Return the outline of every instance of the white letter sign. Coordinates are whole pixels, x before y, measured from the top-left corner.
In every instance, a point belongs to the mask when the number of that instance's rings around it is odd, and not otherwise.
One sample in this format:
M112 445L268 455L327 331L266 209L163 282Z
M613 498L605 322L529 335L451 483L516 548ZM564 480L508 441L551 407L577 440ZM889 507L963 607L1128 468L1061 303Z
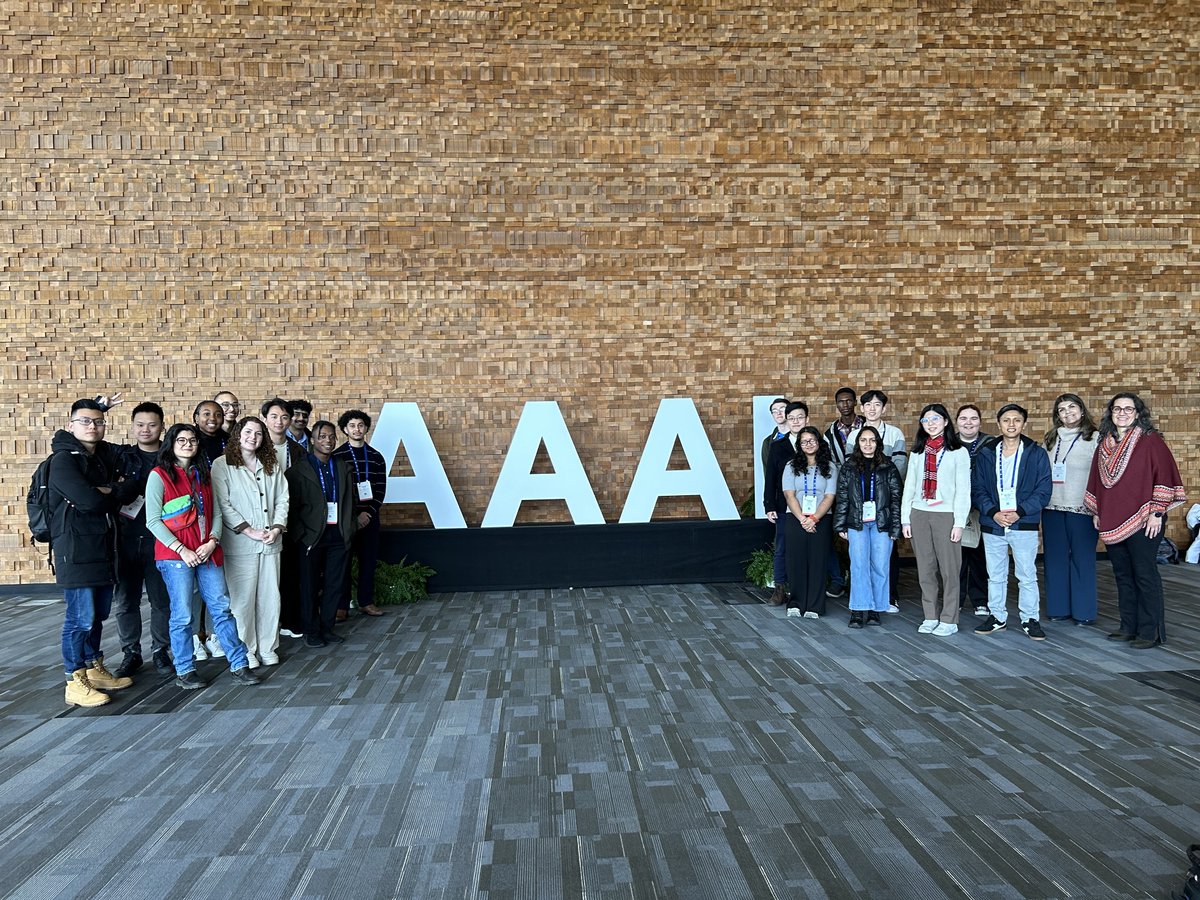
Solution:
M388 476L386 503L420 503L425 505L435 528L466 528L466 523L418 405L411 402L389 402L384 404L372 435L372 444L383 456L390 472L401 444L405 447L414 475L400 477Z

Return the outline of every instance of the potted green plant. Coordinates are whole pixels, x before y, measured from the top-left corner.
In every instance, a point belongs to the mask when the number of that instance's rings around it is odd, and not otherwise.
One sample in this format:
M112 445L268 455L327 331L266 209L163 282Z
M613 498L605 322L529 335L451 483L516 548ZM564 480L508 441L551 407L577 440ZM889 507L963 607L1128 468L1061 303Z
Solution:
M435 570L417 562L408 563L406 556L398 563L394 564L379 562L375 573L376 603L382 605L393 605L420 602L428 597L427 583L430 577L437 574ZM354 559L351 566L352 597L357 601L358 560Z

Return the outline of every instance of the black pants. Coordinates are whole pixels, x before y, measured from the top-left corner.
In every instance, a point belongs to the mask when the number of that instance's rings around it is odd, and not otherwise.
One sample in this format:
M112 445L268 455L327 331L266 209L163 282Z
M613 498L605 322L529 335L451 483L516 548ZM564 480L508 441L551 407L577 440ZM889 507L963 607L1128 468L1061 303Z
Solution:
M973 608L988 605L988 580L986 562L986 555L981 539L980 544L973 548L962 545L962 560L960 568L960 608Z
M1143 529L1121 543L1107 546L1117 589L1121 633L1148 640L1165 641L1165 608L1161 580L1157 565L1157 553L1162 534L1152 539L1147 537Z
M145 528L134 523L126 526L123 520L118 542L117 581L113 596L112 609L121 646L125 655L141 657L142 620L141 601L144 586L151 608L151 653L170 649L169 621L170 617L170 601L165 584L155 562L154 555L155 540ZM134 533L139 527L142 534Z
M326 529L320 541L304 555L300 567L300 612L302 629L306 635L319 637L333 631L339 599L345 589L348 578L349 560L349 549L336 526Z
M291 541L285 541L281 556L280 589L280 629L299 634L304 631L303 621L301 613L300 570L306 552L305 548Z
M378 519L373 517L368 525L355 533L351 546L351 556L358 558L357 591L357 604L360 609L374 604L375 584L375 574L378 563L378 557L381 527ZM346 578L346 585L338 605L338 609L348 611L350 607L350 579Z
M824 615L826 603L825 588L829 555L832 544L832 518L826 514L818 523L815 533L810 533L803 528L798 519L789 512L786 516L785 548L790 596L788 603L789 608L798 608L804 612L813 612Z

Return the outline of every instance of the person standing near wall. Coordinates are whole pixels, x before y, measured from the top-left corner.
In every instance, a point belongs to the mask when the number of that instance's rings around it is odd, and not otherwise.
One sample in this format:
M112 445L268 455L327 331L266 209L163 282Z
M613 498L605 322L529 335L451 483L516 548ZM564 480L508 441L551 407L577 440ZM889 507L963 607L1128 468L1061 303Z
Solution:
M786 438L772 442L764 474L764 508L767 519L776 526L775 554L773 559L775 588L770 603L775 606L782 605L786 601L788 573L786 559L786 501L782 491L782 480L785 469L797 452L796 445L797 435L808 423L808 407L803 401L792 401L785 408L785 423L788 431Z
M1161 581L1157 566L1157 551L1168 511L1182 504L1186 498L1179 469L1161 433L1156 429L1147 404L1134 392L1121 392L1110 399L1099 427L1099 442L1084 497L1084 506L1093 514L1095 526L1107 548L1117 586L1120 621L1119 630L1107 636L1113 641L1128 641L1134 649L1149 649L1166 641L1165 612Z
M988 596L986 554L981 537L974 547L962 545L962 562L960 570L960 610L971 609L976 616L985 617L988 613L987 600ZM955 415L955 426L961 444L970 454L973 470L978 451L993 438L982 431L982 413L978 406L969 403L960 406ZM979 511L972 506L971 514L978 523Z
M825 612L826 599L824 590L828 555L832 539L832 509L835 499L838 474L829 450L816 427L804 426L797 436L796 454L784 470L781 485L786 504L786 525L787 569L790 592L787 615L791 617L818 618Z
M888 395L882 389L871 389L862 394L859 402L864 424L872 426L880 435L884 455L891 459L896 466L902 481L906 478L908 459L904 434L899 428L883 421L888 409L889 401ZM899 613L899 560L898 545L894 541L889 566L889 586L890 596L889 613ZM847 440L852 447L857 439L857 432L851 432Z
M1042 517L1047 618L1051 621L1074 619L1077 624L1088 625L1095 623L1098 607L1096 580L1096 548L1099 535L1083 501L1097 445L1097 428L1081 398L1068 392L1057 397L1052 408L1052 426L1045 436L1044 445L1051 458L1052 494Z
M971 462L969 454L960 444L945 407L938 402L922 408L910 463L910 474L904 485L901 515L903 534L912 541L921 588L924 619L917 633L950 636L958 632L959 606L958 586L961 563L961 537L971 506L970 485ZM939 600L939 575L941 582L941 595Z
M358 574L356 588L358 609L365 615L373 617L383 616L383 611L375 603L375 575L378 563L380 532L380 512L385 499L387 480L386 462L381 454L365 441L372 422L371 417L362 410L355 409L344 412L338 419L338 428L348 440L334 451L334 457L343 460L353 475L355 504L354 509L358 527L352 540L351 559L358 559ZM350 580L346 579L346 586L338 605L337 622L347 619L350 606Z

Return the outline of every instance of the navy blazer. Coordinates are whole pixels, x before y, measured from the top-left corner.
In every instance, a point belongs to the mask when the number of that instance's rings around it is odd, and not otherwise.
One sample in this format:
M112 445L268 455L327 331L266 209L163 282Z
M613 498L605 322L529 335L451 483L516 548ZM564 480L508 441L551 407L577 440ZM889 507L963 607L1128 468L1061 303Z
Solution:
M1012 528L1018 530L1038 530L1042 509L1049 503L1052 491L1052 477L1049 456L1040 444L1023 435L1016 489L1017 511L1020 517ZM987 443L978 450L972 470L972 504L979 511L982 531L997 535L1004 534L1004 528L994 521L994 516L1000 509L996 470L996 456L1002 446L1002 440L998 439ZM1005 472L1005 483L1011 477L1010 472Z

